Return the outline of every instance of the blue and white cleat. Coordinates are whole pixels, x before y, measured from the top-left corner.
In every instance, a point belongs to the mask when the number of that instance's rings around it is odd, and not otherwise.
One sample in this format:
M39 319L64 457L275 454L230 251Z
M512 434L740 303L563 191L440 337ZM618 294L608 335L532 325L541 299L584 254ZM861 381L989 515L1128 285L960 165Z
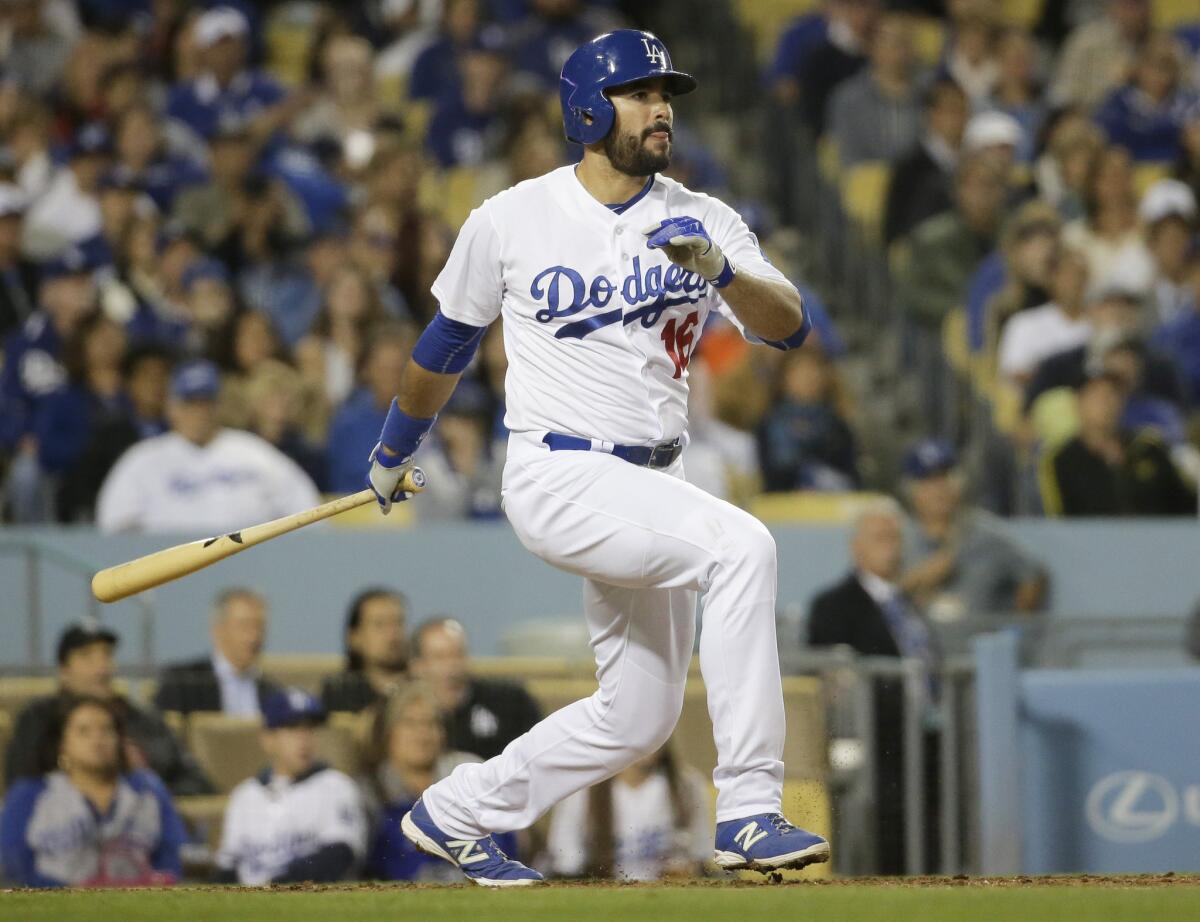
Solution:
M418 799L414 806L401 820L401 829L406 838L413 842L420 851L444 859L459 868L467 878L482 886L495 887L527 886L543 882L542 874L506 856L490 835L479 839L456 839L446 835L434 823L422 801Z
M810 864L827 862L830 857L830 845L823 837L793 826L781 813L755 815L718 824L716 830L716 848L713 861L722 868L729 870L747 869L765 872L784 869L800 869Z

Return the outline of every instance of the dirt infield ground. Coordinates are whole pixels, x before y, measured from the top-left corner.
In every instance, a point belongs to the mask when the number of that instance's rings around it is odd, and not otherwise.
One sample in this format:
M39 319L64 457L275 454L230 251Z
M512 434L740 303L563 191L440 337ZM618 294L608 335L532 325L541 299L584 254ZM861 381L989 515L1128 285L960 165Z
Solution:
M701 881L671 886L640 884L562 883L514 891L490 891L468 886L357 885L272 888L180 888L151 891L0 891L0 921L9 922L340 922L435 920L478 922L608 920L616 922L701 922L705 920L821 920L825 922L1096 922L1189 922L1200 920L1200 875L1146 875L1110 877L998 878L943 878L803 881L773 884L767 881Z

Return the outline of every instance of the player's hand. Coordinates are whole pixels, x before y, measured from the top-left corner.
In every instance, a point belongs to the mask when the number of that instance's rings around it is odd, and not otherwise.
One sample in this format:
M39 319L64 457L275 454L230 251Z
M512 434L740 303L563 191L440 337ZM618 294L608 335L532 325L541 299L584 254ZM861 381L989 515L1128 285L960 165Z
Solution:
M371 465L367 478L368 485L374 493L383 514L388 514L393 503L406 501L416 494L403 489L401 485L408 473L412 472L415 480L419 483L424 482L424 474L414 464L411 456L390 455L384 451L381 443L377 443L370 454L369 458Z
M672 262L689 271L696 272L710 282L720 276L726 266L726 257L699 220L688 216L664 219L641 230L647 238L647 247L651 249L660 248Z
M414 494L401 488L407 474L413 474L409 483L419 489L424 486L425 476L413 463L413 456L435 422L436 416L428 418L414 418L402 411L397 400L393 399L378 441L369 456L370 467L366 479L385 515L389 513L392 503L410 499Z

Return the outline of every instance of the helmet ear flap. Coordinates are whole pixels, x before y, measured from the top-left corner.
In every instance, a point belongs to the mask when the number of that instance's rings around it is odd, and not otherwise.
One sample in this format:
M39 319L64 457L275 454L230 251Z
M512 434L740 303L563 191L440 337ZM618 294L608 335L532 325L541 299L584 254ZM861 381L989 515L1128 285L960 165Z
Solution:
M579 143L592 144L604 139L611 129L615 120L615 111L610 101L602 94L600 100L597 105L589 107L581 106L573 106L572 111Z

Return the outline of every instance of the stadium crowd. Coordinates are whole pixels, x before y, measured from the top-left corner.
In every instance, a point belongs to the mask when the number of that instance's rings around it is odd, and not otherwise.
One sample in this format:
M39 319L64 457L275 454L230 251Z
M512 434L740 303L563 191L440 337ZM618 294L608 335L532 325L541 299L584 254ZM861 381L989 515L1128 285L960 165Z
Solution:
M978 493L995 512L1058 516L1196 515L1196 506L1200 280L1197 198L1200 193L1200 10L1169 0L1072 0L1040 4L1012 4L982 0L887 4L876 0L832 0L793 21L779 37L767 80L775 111L789 116L865 244L847 270L863 272L865 260L883 264L888 290L880 295L888 326L903 338L904 367L918 386L921 428L972 444ZM774 161L780 175L796 172L795 162Z
M451 866L418 851L400 832L400 821L425 789L464 762L490 758L540 719L540 708L521 684L473 675L462 625L447 616L428 619L408 632L406 599L392 588L376 587L351 599L346 619L345 671L326 678L319 697L295 687L281 687L262 674L260 657L270 624L267 601L248 587L226 590L215 600L211 625L212 649L198 660L165 666L157 680L153 706L143 706L122 693L116 679L117 634L93 621L72 625L58 638L58 691L30 701L20 710L4 757L7 787L0 816L0 852L5 880L32 887L162 885L182 879L188 847L201 847L200 861L189 861L191 876L247 884L355 879L450 880L459 875ZM539 852L546 867L559 877L601 876L642 879L707 873L713 823L707 782L695 769L679 764L669 746L605 783L564 802L542 833L496 836L509 854ZM216 853L202 852L211 831L184 806L218 790L213 774L227 772L217 760L205 766L186 749L182 727L199 715L228 717L237 733L250 718L253 736L238 735L238 745L259 746L262 771L236 780L223 807ZM360 718L341 770L322 760L328 751L320 730L332 716Z
M8 522L95 522L102 530L220 530L311 505L314 493L356 491L406 355L436 307L428 290L467 211L492 192L575 159L557 124L557 68L573 44L615 23L641 20L655 6L574 0L370 0L360 3L187 4L170 0L4 0L0 15L0 329L5 351L0 376L0 512ZM1196 197L1200 187L1199 21L1157 30L1151 0L1084 0L1046 5L1040 21L1013 25L994 3L829 0L783 29L757 98L796 113L801 132L821 141L837 181L882 164L890 177L874 206L892 264L891 325L906 335L906 364L928 392L919 416L899 437L946 434L942 367L948 359L991 405L1004 463L1025 471L1022 502L984 501L996 511L1055 515L1196 514L1200 296ZM848 382L844 362L866 353L851 305L826 302L793 268L787 203L745 200L740 207L773 258L800 282L817 330L810 348L782 357L747 348L715 314L691 370L693 399L689 477L740 503L758 491L892 489L895 480L864 448L857 406L872 396ZM497 324L422 456L432 484L418 511L425 519L499 516L505 357ZM671 174L702 190L736 185L685 113Z
M429 290L469 209L491 193L579 158L562 137L556 92L560 63L578 43L619 22L653 26L654 3L569 0L396 0L187 3L182 0L0 0L0 522L93 524L106 531L222 531L314 505L319 494L356 491L416 335L437 309ZM765 34L756 19L774 0L732 4L771 55L758 86L745 85L745 109L787 111L867 249L887 267L883 328L867 327L824 272L801 273L794 240L829 232L764 187L737 205L773 260L798 282L815 327L808 346L786 354L751 348L715 314L691 365L690 480L738 503L765 492L884 490L904 501L868 504L853 526L850 572L814 600L802 642L938 665L935 628L977 613L1039 611L1051 577L991 514L1196 516L1200 459L1200 13L1166 0L1071 0L1023 5L974 0L825 0ZM372 587L349 601L344 668L307 693L272 680L259 665L270 618L266 601L251 589L230 590L215 601L210 652L161 671L152 704L127 698L115 680L116 634L92 624L72 627L58 641L58 692L22 709L6 754L1 846L8 879L31 885L161 883L178 879L205 826L175 806L217 788L178 729L206 713L261 720L262 772L232 790L214 857L219 880L440 879L448 869L413 851L398 822L422 790L466 760L490 758L537 720L540 708L521 687L471 675L462 627L443 617L409 628L403 595ZM540 840L520 835L503 844L560 876L702 874L712 835L706 786L669 748L560 805ZM415 511L421 518L498 518L506 358L497 323L420 456L431 482ZM921 392L895 478L870 451L861 405L875 397L852 370L888 334L900 339L904 374ZM788 160L722 166L704 117L682 112L671 176L723 195L797 167ZM321 761L325 735L344 714L364 715L348 774ZM898 717L883 726L882 803L900 804ZM885 810L878 817L888 871L900 867L901 817ZM1014 471L1016 488L991 482Z

